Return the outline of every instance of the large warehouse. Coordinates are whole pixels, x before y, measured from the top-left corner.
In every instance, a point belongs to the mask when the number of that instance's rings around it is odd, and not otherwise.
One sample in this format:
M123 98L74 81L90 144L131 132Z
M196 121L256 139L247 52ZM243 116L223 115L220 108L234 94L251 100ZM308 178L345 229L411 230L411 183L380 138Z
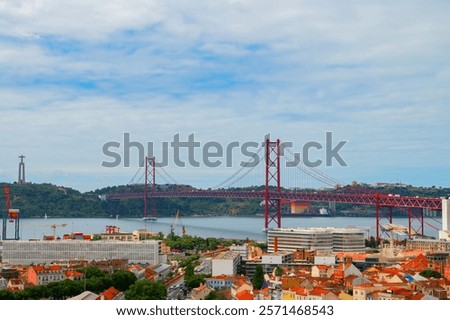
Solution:
M90 261L94 260L113 259L128 259L130 263L146 263L151 265L155 265L165 261L164 256L160 255L160 241L152 241L154 240L129 242L121 241L102 241L62 240L60 241L3 241L3 262L20 265L43 264L48 264L56 260L84 259Z

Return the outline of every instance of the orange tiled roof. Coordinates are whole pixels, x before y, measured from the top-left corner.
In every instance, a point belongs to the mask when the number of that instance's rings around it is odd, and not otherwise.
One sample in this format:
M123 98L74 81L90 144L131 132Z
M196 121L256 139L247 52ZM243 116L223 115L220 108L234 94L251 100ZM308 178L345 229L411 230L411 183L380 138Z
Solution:
M307 294L307 290L304 288L296 287L292 287L294 288L289 289L295 292L296 294L301 295L305 295Z
M66 276L69 277L79 277L83 276L83 273L77 271L71 270L67 270L66 272Z
M99 297L96 298L96 300L101 300L101 296L105 297L104 298L104 300L112 300L121 292L113 287L110 287L110 288L101 293L100 293Z
M48 268L48 270L57 271L61 270L61 267L58 265L50 265Z
M11 286L12 285L19 285L23 284L23 281L19 279L10 279Z
M135 270L140 271L144 270L143 269L141 266L137 265L133 265L129 267L128 270L129 271Z
M36 272L41 272L46 271L46 270L45 266L41 265L36 265L38 266L34 266L32 267L35 272L38 273Z
M417 294L412 296L410 299L411 300L420 300L426 295L422 293L417 293Z
M328 266L322 265L316 265L316 267L320 270L327 270L330 268Z
M325 289L318 287L314 288L311 292L310 290L309 295L321 296L326 294L330 292L329 291Z
M245 290L242 291L236 294L236 299L239 300L254 300L254 295L249 292Z

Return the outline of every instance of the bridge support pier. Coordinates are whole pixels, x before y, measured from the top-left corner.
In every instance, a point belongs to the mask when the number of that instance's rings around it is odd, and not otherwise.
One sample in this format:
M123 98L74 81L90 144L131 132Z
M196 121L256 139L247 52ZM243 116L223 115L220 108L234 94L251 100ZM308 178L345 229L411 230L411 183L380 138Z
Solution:
M413 209L415 208L408 208L408 232L410 236L415 234L424 235L424 212L423 208Z

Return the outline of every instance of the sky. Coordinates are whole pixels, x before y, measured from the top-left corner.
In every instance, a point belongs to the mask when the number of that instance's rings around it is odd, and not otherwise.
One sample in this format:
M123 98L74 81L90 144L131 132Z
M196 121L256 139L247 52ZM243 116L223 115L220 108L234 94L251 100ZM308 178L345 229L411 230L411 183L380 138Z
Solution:
M293 150L300 152L307 142L314 141L324 144L326 132L333 132L333 142L347 141L339 153L348 165L319 166L320 170L342 182L400 182L421 186L450 186L450 129L447 118L450 99L450 2L446 1L238 1L172 1L130 0L126 1L48 0L0 1L0 181L12 182L17 180L19 155L26 155L26 180L38 183L46 182L86 191L107 186L128 183L138 168L137 149L132 150L130 166L104 167L101 163L112 160L102 152L106 142L119 142L122 146L114 151L123 154L124 133L143 145L153 141L156 157L160 156L162 142L172 142L177 133L184 142L191 133L199 143L217 142L224 146L232 142L263 141L265 135L293 143ZM235 154L232 168L178 167L170 160L166 170L179 182L205 188L215 185L237 170L237 163L246 156ZM325 159L324 149L311 154L313 158Z

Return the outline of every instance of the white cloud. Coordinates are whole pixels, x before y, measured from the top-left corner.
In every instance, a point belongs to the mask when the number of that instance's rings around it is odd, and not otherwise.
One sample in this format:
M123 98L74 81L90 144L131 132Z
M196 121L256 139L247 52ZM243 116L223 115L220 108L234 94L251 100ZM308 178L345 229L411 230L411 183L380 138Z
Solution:
M450 20L447 2L389 1L367 4L348 1L333 3L326 1L212 1L35 1L0 1L0 90L2 119L7 119L9 130L2 133L1 154L12 155L10 159L0 159L0 175L15 179L17 154L26 153L42 180L60 175L70 180L74 174L96 177L101 181L107 176L99 166L102 159L101 146L106 140L121 139L123 132L129 132L139 141L171 139L178 131L185 137L194 131L201 140L242 141L262 138L267 132L300 146L306 141L324 139L324 131L333 131L338 139L350 139L345 151L352 171L333 169L344 181L356 179L351 173L361 174L368 165L378 168L397 168L404 165L430 168L446 165L450 151L447 147L449 131L445 118L449 96L447 85L449 81L448 55ZM190 170L178 170L187 180L195 179ZM122 168L117 173L122 180L129 172ZM85 189L100 184L81 181Z

